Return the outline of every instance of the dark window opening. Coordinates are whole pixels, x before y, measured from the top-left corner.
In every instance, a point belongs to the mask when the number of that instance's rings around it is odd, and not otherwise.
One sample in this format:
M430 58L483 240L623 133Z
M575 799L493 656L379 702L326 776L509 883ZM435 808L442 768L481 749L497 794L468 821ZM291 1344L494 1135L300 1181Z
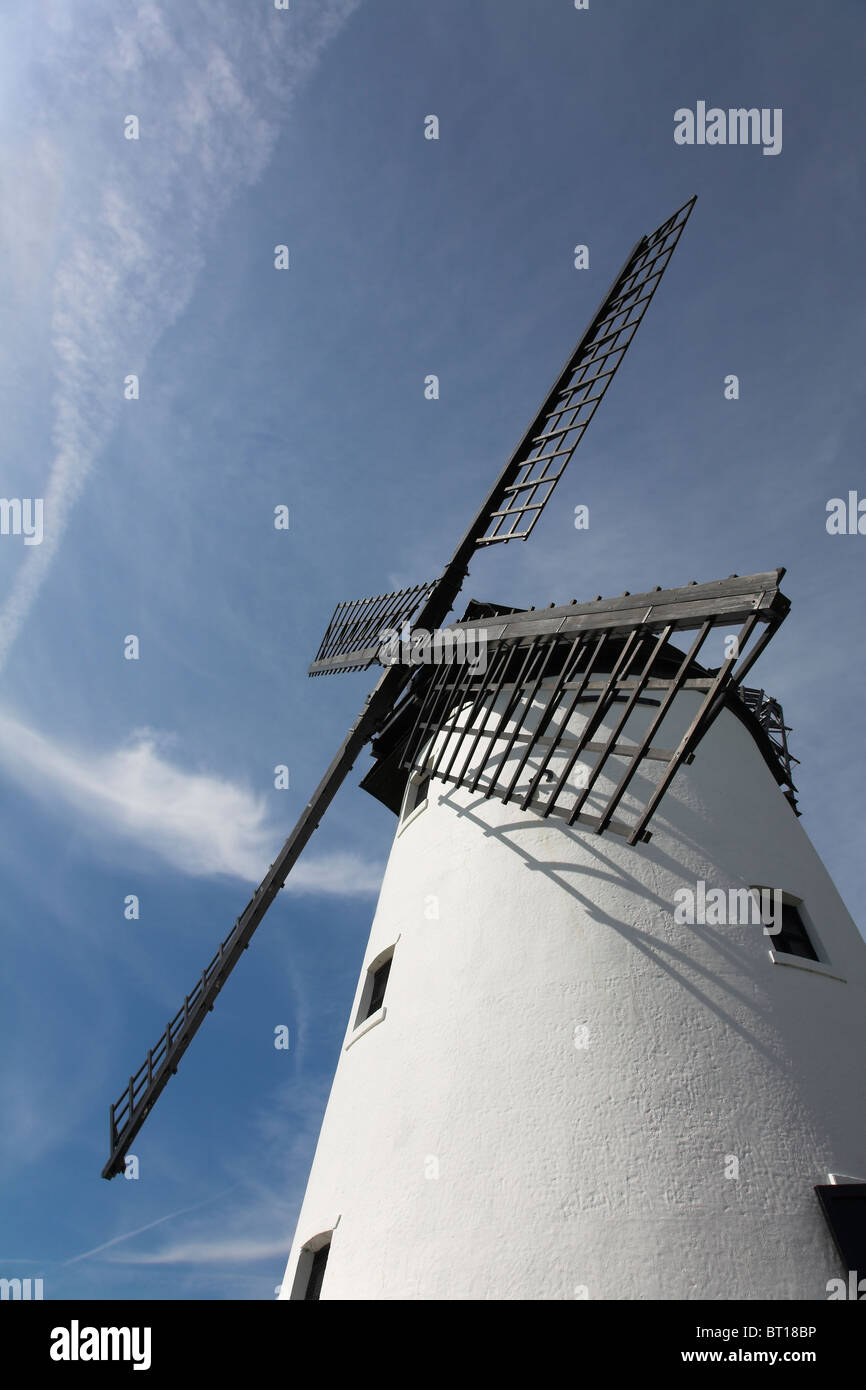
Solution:
M377 968L373 975L372 988L368 1008L365 1017L369 1017L380 1009L383 1003L388 979L392 962L392 957L390 957Z
M804 923L796 906L788 902L782 902L782 927L770 937L773 947L778 951L803 958L819 961L819 957L810 940Z
M308 1281L303 1301L315 1301L319 1300L330 1248L330 1241L322 1246L314 1253Z
M818 1185L815 1190L845 1269L860 1271L866 1270L866 1181L842 1184Z
M410 783L405 809L404 817L407 817L427 799L428 791L431 778L429 774L425 774L416 781Z

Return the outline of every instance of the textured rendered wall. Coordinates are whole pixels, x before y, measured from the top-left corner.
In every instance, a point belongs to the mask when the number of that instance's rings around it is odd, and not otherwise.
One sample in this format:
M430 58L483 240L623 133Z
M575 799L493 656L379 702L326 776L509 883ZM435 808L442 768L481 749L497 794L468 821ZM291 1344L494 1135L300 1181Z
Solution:
M394 841L347 1031L351 1036L367 965L397 940L382 1020L342 1051L284 1283L284 1298L291 1292L301 1248L318 1233L335 1228L322 1298L824 1299L827 1280L842 1272L812 1188L832 1171L866 1178L863 1060L866 1050L866 948L815 851L740 721L724 710L689 768L681 770L655 821L652 842L636 848L433 782L427 805L402 827ZM803 900L828 965L823 972L772 963L761 925L684 926L674 922L674 892L701 879L710 887L775 886ZM687 692L656 743L669 745L696 705ZM653 711L638 710L626 731L632 736Z

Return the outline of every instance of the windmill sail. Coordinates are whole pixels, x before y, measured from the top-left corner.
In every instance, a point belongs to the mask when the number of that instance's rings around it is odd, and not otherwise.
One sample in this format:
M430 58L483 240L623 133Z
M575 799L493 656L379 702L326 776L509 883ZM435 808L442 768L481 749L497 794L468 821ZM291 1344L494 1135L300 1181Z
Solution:
M488 507L483 528L476 537L479 548L514 539L526 539L534 527L622 361L674 251L695 202L694 196L649 236L638 242L577 346L550 391L505 470Z
M373 643L381 626L392 627L413 615L420 628L437 630L450 613L476 549L498 542L529 536L619 364L671 257L695 201L694 197L650 235L639 240L513 456L495 482L437 582L337 608L309 674L370 666ZM110 1110L110 1154L101 1176L110 1179L124 1170L124 1157L229 976L362 749L387 722L413 673L411 666L390 665L382 674L269 871L196 985Z
M336 608L316 656L308 671L309 676L368 668L376 660L382 641L382 631L399 628L414 617L420 606L431 594L435 586L434 581L380 596L341 603Z

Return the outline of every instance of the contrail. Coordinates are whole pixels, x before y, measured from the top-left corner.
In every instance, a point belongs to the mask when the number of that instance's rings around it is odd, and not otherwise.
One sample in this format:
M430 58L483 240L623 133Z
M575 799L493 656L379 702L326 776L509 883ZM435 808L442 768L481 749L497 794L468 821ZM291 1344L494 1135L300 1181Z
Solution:
M170 1213L135 1230L116 1237L94 1248L61 1263L61 1268L84 1260L109 1248L146 1232L166 1222L183 1215L193 1212L213 1203L234 1189L234 1185L228 1189L192 1206Z

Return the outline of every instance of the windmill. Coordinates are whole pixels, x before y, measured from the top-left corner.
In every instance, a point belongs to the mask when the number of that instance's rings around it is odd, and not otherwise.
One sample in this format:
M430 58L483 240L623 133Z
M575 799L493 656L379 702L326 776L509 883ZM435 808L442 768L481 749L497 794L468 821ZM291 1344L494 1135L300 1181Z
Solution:
M741 683L789 611L779 587L784 569L525 612L472 601L461 619L445 629L476 550L529 537L620 364L666 269L695 203L693 197L634 247L522 438L436 581L337 606L309 672L312 676L383 666L378 680L279 854L202 975L110 1111L110 1155L102 1177L122 1173L126 1153L361 750L371 742L376 762L360 784L401 816L401 830L434 801L459 838L440 852L460 857L528 822L536 836L557 827L569 846L618 845L600 879L643 861L660 814L669 815L672 783L688 778L696 754L725 711L724 738L745 736L790 825L799 831L786 727L779 703ZM358 1133L347 1120L360 1093L382 1094L382 1076L340 1081L349 1061L342 1055L284 1288L286 1297L318 1298L340 1212L309 1215L336 1183L335 1164ZM362 977L347 1049L383 1018L399 931L393 921L389 865L369 950L379 943ZM372 1199L363 1240L345 1247L347 1262L331 1296L446 1297L411 1274L397 1292L358 1294L360 1250L368 1249L387 1198ZM700 658L722 631L726 646L719 666L705 666ZM501 901L492 885L474 920L482 920L491 899L508 915L505 883ZM787 945L796 944L795 907L790 903ZM469 651L481 633L484 660L468 659ZM698 800L706 791L699 779L685 791ZM373 1165L365 1180L368 1192L377 1184ZM401 659L401 632L410 639ZM545 867L547 884L559 876ZM516 855L525 870L527 850Z

